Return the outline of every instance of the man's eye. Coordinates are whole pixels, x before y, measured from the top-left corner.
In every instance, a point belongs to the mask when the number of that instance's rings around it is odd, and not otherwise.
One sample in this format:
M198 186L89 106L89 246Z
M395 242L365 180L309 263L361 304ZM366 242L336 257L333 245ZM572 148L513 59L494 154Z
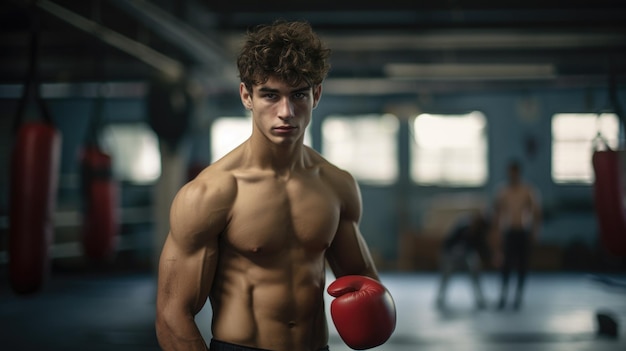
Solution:
M304 93L295 93L294 96L295 99L302 99L306 98L307 95Z

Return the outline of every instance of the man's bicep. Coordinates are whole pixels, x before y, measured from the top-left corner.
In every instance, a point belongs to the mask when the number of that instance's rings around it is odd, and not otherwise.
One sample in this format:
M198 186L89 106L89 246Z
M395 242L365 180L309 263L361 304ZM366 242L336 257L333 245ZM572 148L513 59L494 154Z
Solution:
M194 251L205 245L210 238L208 237L218 235L226 224L230 199L217 195L220 194L219 185L210 185L200 182L192 182L184 186L175 197L170 212L170 235L181 249L185 249L190 251Z
M170 217L170 230L164 246L159 265L159 292L165 300L172 304L172 308L188 310L196 314L204 304L209 293L217 263L218 237L225 223L226 210L213 208L213 197L204 184L200 183L189 183L179 192L173 202Z
M180 312L190 312L194 314L200 311L206 301L212 283L217 257L217 250L209 245L191 252L169 235L164 246L159 265L158 287L159 291L159 303Z

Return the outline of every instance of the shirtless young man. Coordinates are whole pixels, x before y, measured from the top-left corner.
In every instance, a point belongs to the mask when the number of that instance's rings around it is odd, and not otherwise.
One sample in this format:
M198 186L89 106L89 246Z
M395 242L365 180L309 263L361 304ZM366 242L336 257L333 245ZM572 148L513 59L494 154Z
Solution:
M331 164L315 151L303 144L305 131L322 94L322 82L330 67L328 61L330 53L307 23L278 21L270 25L260 26L249 32L237 62L241 81L239 89L242 103L252 113L253 129L250 137L224 157L208 167L178 192L171 207L171 228L163 248L159 268L156 327L159 342L164 350L207 350L207 345L194 321L194 316L202 309L208 298L212 309L212 339L209 345L210 350L252 350L301 351L327 350L328 332L324 301L326 261L336 277L358 275L380 280L367 246L358 228L362 210L359 188L351 175Z
M515 310L521 306L524 286L530 253L531 244L537 239L541 224L541 206L538 192L529 184L523 181L521 175L521 165L516 161L511 161L508 166L508 182L498 192L495 203L495 211L496 249L499 264L501 269L501 293L498 308L501 309L505 307L507 298L510 272L513 268L517 268L518 279L514 303Z

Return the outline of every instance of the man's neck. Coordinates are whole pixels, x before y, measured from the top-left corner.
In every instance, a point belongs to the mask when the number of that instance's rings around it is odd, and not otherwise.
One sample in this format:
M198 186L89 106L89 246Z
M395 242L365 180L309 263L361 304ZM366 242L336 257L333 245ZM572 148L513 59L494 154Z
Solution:
M247 152L251 164L259 168L273 171L280 175L288 175L295 169L303 167L304 163L304 147L301 142L285 145L281 145L273 144L266 140L256 141L251 138L247 143Z

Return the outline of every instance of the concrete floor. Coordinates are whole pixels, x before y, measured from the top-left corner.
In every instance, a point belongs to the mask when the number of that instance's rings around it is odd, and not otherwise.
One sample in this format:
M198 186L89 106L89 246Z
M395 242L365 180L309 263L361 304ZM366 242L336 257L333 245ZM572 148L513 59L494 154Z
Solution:
M400 351L473 350L534 350L566 351L581 350L626 350L626 289L603 283L586 273L563 274L532 273L527 283L525 305L518 311L510 309L499 311L494 308L498 290L497 275L487 273L483 278L484 289L491 304L487 309L475 310L469 282L463 274L453 277L448 290L448 307L443 310L435 308L434 299L439 277L433 273L387 273L380 276L393 295L398 308L396 331L387 343L372 350ZM0 283L0 351L33 350L107 350L126 351L159 350L153 329L155 280L150 273L115 273L83 274L73 273L53 276L42 292L29 296L18 296L11 291L5 275ZM615 338L598 335L597 312L606 312L618 321L619 336ZM206 338L210 338L209 326L210 308L206 307L196 318ZM342 342L331 323L330 350L335 351L351 350ZM624 283L626 275L614 275L610 277Z

